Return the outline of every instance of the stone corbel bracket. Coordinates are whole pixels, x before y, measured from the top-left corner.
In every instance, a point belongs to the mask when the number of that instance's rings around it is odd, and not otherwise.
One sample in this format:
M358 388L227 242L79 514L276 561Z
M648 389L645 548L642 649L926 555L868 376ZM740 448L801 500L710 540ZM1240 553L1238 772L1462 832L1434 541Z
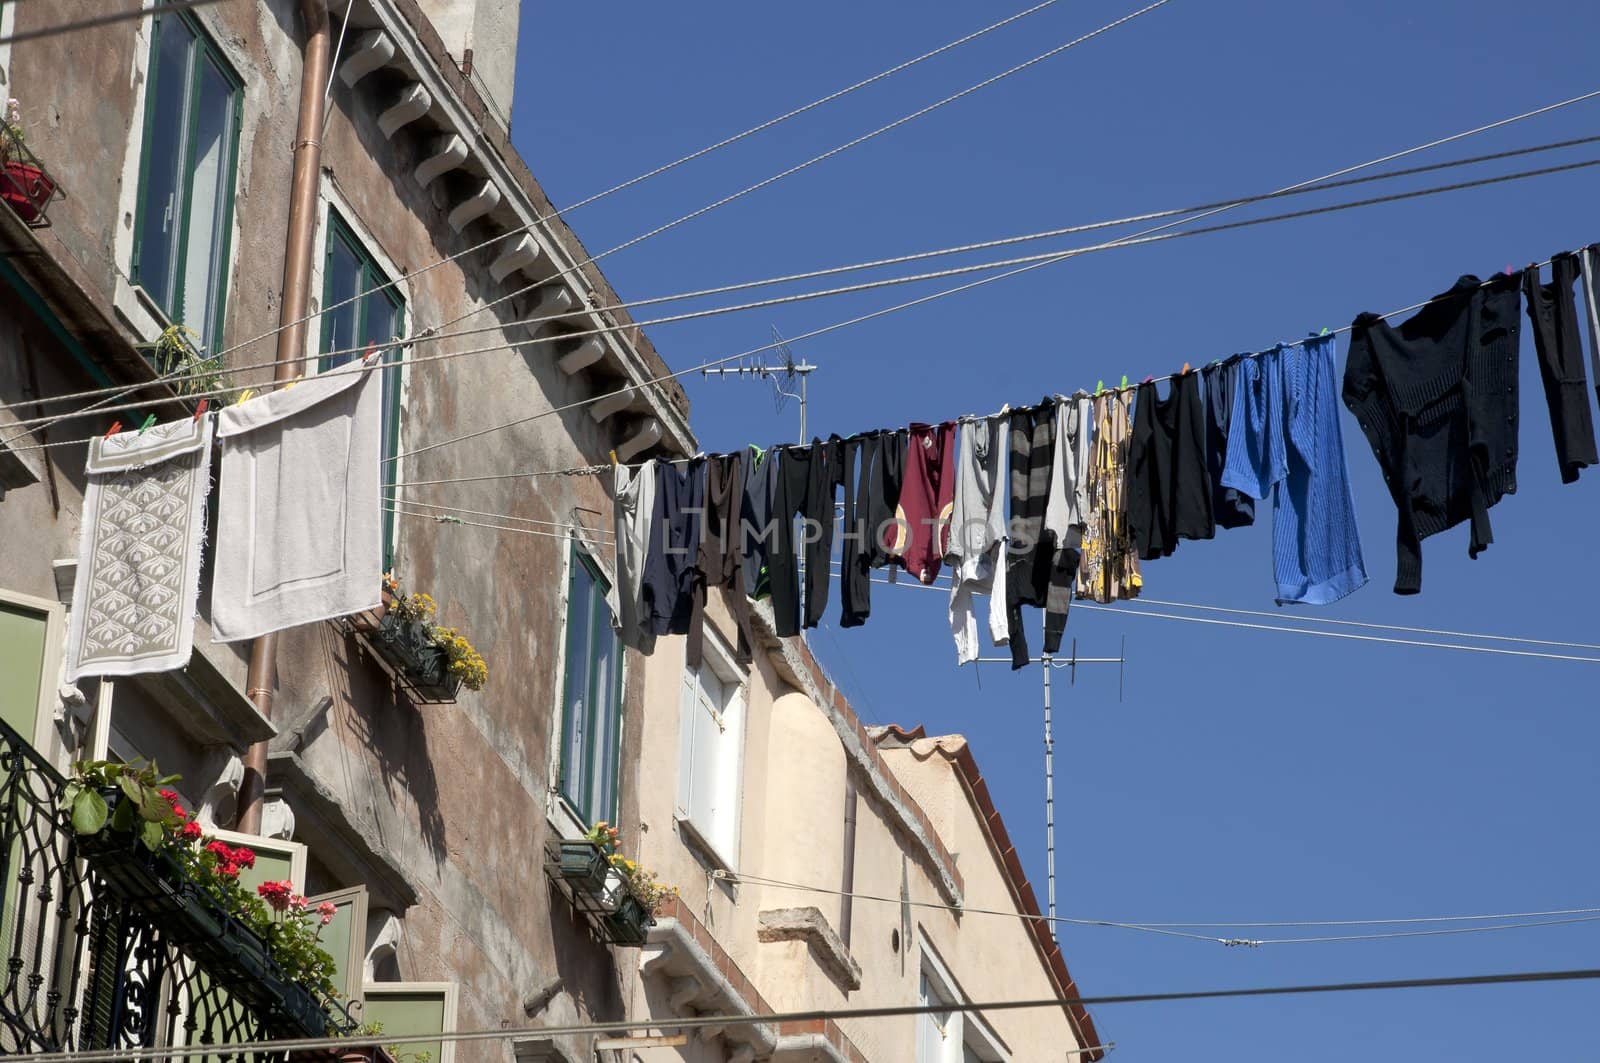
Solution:
M695 941L687 928L674 918L658 918L640 952L640 972L644 976L658 975L666 979L673 1007L706 1013L751 1016L755 1014L750 1003L706 951ZM778 1033L775 1023L755 1022L702 1030L701 1036L707 1039L720 1038L726 1043L729 1061L766 1059L777 1047Z

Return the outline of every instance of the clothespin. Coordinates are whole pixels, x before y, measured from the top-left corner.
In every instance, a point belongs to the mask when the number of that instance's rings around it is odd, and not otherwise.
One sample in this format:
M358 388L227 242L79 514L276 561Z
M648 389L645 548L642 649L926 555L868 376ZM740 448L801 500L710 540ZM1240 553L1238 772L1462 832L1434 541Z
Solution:
M1514 271L1512 265L1509 264L1504 267L1504 274L1509 277L1513 275Z
M1097 383L1095 391L1095 395L1098 396L1102 393L1103 389L1103 379L1097 381Z
M1186 361L1184 364L1180 375L1187 375L1190 371L1190 363Z
M147 430L155 423L157 419L156 414L150 413L146 418L138 430L138 434L142 435Z
M198 421L204 416L208 408L209 403L209 399L201 399L193 416L193 420Z
M1126 389L1128 385L1128 379L1126 374L1123 374L1121 378L1121 389Z
M1147 376L1142 383L1147 384L1153 383L1155 377L1151 376Z
M286 391L292 388L300 381L302 374L297 374L296 376L284 385L284 390Z
M235 400L234 405L242 404L253 396L254 392L252 388L245 388Z
M614 470L618 463L617 455L615 449L609 450L609 459Z
M120 421L114 421L103 438L107 439L121 431L122 427Z
M1330 329L1324 325L1319 334L1321 336L1325 336L1330 334Z

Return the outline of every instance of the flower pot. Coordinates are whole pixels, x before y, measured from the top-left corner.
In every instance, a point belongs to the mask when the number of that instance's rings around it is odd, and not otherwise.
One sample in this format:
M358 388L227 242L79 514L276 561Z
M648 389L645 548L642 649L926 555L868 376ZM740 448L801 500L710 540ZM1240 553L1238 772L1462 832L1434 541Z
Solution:
M641 945L645 942L648 929L655 921L635 897L627 895L615 910L605 915L602 920L609 942L621 945Z
M604 891L607 879L612 870L606 856L598 846L588 840L561 840L559 856L559 873L573 888L598 896Z
M454 701L459 692L461 680L449 673L449 655L434 643L426 625L418 620L404 619L392 611L386 611L372 639L374 647L391 665L404 674L407 680L421 697L436 701Z
M39 167L24 162L8 161L0 173L0 196L25 224L37 220L43 207L55 192L55 181Z
M628 880L622 873L614 868L610 868L607 872L600 894L599 899L602 910L609 912L616 911L628 897Z

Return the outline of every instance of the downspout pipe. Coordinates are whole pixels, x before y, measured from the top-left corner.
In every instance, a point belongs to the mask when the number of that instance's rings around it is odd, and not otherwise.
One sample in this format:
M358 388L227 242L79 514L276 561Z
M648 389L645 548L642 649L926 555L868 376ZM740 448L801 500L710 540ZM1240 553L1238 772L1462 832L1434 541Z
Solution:
M841 888L841 906L838 933L846 948L850 947L853 918L853 898L855 882L855 871L858 793L853 781L847 781L845 795L843 853L843 866Z
M297 124L294 143L290 207L285 242L286 248L274 382L287 382L302 374L303 366L295 360L306 357L307 316L321 164L321 141L325 117L325 90L331 62L331 32L326 0L301 0L301 12L306 32ZM271 632L252 641L246 684L246 695L264 718L271 719L276 679L278 635ZM247 751L239 797L237 827L243 833L259 834L269 745L264 741L253 744Z

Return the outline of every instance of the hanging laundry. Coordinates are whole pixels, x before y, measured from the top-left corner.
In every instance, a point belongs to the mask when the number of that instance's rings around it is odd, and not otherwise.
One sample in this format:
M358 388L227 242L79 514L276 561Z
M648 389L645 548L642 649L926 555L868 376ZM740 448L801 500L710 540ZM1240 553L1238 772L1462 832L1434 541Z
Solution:
M1465 275L1398 328L1367 312L1354 319L1343 385L1343 400L1362 427L1382 469L1398 511L1396 594L1418 593L1421 585L1421 540L1465 521L1470 522L1469 556L1475 558L1494 540L1487 511L1506 494L1516 493L1520 289L1516 277L1500 274L1485 282Z
M883 431L852 437L844 442L842 451L843 513L844 532L841 537L841 627L862 626L870 614L870 569L883 566L890 560L886 540L894 538L894 515L899 502L907 441L903 432Z
M964 422L959 426L947 561L953 570L948 614L960 664L970 663L980 655L978 624L973 601L974 594L990 594L988 621L989 636L996 646L1006 643L1008 635L1006 584L1006 504L1009 476L1009 412L1004 410L997 416Z
M737 656L747 658L751 645L748 598L744 594L739 528L744 482L742 459L739 454L712 456L706 459L706 480L705 503L689 633L686 643L686 661L691 668L698 668L702 660L704 612L709 589L720 589L738 628L740 643Z
M1206 463L1205 410L1198 373L1185 372L1173 378L1168 396L1161 399L1153 382L1142 383L1137 390L1133 430L1128 454L1127 499L1129 529L1136 551L1146 560L1169 556L1177 549L1179 539L1203 540L1215 537L1215 525L1212 508L1212 484Z
M1058 649L1070 595L1063 593L1070 585L1079 560L1076 552L1060 546L1044 525L1050 501L1055 457L1058 403L1048 401L1038 406L1013 412L1010 419L1010 513L1006 579L1007 635L1013 670L1023 668L1031 659L1023 623L1022 605L1046 609L1046 652L1053 652L1052 641Z
M1552 281L1541 285L1538 266L1529 266L1522 274L1522 284L1551 422L1562 483L1576 482L1581 468L1600 463L1596 445L1573 287L1579 273L1578 257L1571 252L1554 255L1551 263Z
M653 635L685 635L689 630L693 610L705 506L706 464L704 457L680 462L656 460L656 495L642 584L641 604L644 624Z
M830 574L830 559L834 533L835 489L842 481L842 440L834 435L826 442L814 439L812 445L781 448L776 456L778 463L771 515L775 530L769 560L770 584L776 635L796 636L802 627L817 627L826 607ZM805 567L802 619L802 592L797 564L803 546ZM801 530L797 538L794 518L801 519Z
M218 435L222 442L222 470L211 617L215 641L228 642L376 608L380 604L382 571L381 439L382 383L369 364L367 372L342 371L312 376L293 386L225 408L218 416Z
M1098 393L1093 400L1094 430L1088 491L1089 507L1077 584L1077 597L1103 603L1137 597L1143 585L1138 555L1129 536L1124 488L1131 423L1131 396L1126 390Z
M1254 523L1254 500L1249 496L1221 482L1226 457L1237 372L1242 357L1237 355L1223 361L1214 363L1202 370L1207 405L1206 440L1207 465L1213 485L1213 515L1217 525L1225 529L1249 526Z
M1223 484L1261 501L1273 496L1273 558L1277 604L1327 604L1341 599L1367 582L1340 427L1333 337L1328 334L1243 359L1239 362Z
M1055 435L1048 500L1043 526L1055 549L1047 584L1044 653L1053 654L1059 650L1074 592L1076 573L1081 561L1081 546L1089 509L1088 484L1093 422L1092 403L1087 393L1081 390L1069 398L1057 397Z
M895 518L899 526L892 551L902 566L924 584L932 584L940 573L941 561L948 549L949 524L955 484L954 451L956 428L954 422L946 422L936 426L918 423L910 424L905 471Z
M775 527L771 519L772 500L776 491L778 463L774 460L775 452L752 445L747 447L744 456L744 482L739 533L743 560L743 577L746 596L753 599L767 598L769 592L769 572L768 561Z
M1598 399L1600 396L1600 242L1582 250L1580 254L1582 277L1582 287L1588 327L1592 379Z
M190 661L210 482L212 422L204 415L94 440L89 445L78 557L67 636L65 678L70 684L82 676L123 676L181 669Z
M647 623L642 599L644 574L651 541L656 499L656 464L648 461L633 472L623 465L614 466L614 526L616 546L616 568L617 630L623 644L647 654L653 652L655 636Z

